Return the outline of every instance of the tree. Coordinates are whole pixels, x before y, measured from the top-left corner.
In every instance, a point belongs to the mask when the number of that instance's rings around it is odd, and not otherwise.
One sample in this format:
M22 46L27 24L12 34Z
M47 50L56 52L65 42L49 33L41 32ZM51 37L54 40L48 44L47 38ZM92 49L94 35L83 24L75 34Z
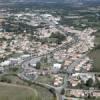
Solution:
M90 78L89 78L86 83L87 88L88 87L91 87L93 84L93 80Z
M7 78L4 76L2 76L0 81L3 82L11 83L11 80Z
M64 35L59 32L55 32L57 33L52 33L50 37L48 38L55 38L56 40L57 45L58 44L62 44L60 43L66 39L66 37Z
M62 96L63 95L65 94L65 90L63 88L61 91Z
M15 68L9 68L9 70L13 72L17 72L19 68L17 67L13 67Z
M41 60L41 62L45 63L49 62L48 61L47 57L42 57Z
M41 65L41 63L39 62L37 62L36 67L36 69L40 69Z

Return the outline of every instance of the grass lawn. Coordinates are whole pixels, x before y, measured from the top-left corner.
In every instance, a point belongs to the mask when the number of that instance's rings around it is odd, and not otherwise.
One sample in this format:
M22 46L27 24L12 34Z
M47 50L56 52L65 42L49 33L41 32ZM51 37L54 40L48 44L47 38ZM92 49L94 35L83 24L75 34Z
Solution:
M29 87L18 85L4 83L0 83L0 100L41 100L38 98L38 94L36 90Z
M4 76L0 76L0 81L2 78L2 77L7 79L12 81L10 82L13 84L21 85L25 85L28 86L28 84L22 80L17 77L18 76L8 75L2 75Z
M42 83L48 84L52 84L53 80L53 77L49 76L39 76L36 81Z
M46 63L42 63L41 66L42 70L43 68L47 68L51 66L51 65Z

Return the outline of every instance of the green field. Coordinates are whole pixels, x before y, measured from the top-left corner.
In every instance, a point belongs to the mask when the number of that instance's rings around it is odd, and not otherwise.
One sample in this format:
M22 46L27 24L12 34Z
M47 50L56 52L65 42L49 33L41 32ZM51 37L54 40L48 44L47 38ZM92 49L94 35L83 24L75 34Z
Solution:
M6 98L2 99L0 98L0 100L54 100L54 96L53 95L49 90L45 88L34 84L30 84L27 82L20 79L19 77L11 75L4 75L0 77L1 80L2 77L8 79L6 80L11 80L11 83L9 84L13 84L26 87L29 87L29 91L30 89L29 94L30 99L26 99L27 98L26 95L27 96L29 95L25 92L23 92L27 90L25 90L20 91L24 94L21 94L19 90L18 94L19 92L20 94L25 96L25 97L25 99L7 99ZM3 95L4 91L2 94L0 91L0 97L1 97L5 95L4 93ZM39 97L36 99L32 98L36 95ZM12 91L17 90L15 88L10 92L14 92ZM6 92L10 89L6 89L5 91ZM17 97L18 96L16 92L15 96ZM0 90L1 91L2 91L1 87ZM33 94L32 92L33 90Z
M98 50L96 50L92 52L91 51L90 58L93 59L93 71L100 72L100 49Z
M40 100L38 96L38 94L36 90L29 87L18 85L4 83L0 83L0 100Z
M90 57L93 61L93 71L100 72L100 49L99 48L94 50L89 54ZM96 37L95 44L100 45L100 37Z
M48 84L52 84L53 80L53 77L51 76L39 76L36 81L42 83Z

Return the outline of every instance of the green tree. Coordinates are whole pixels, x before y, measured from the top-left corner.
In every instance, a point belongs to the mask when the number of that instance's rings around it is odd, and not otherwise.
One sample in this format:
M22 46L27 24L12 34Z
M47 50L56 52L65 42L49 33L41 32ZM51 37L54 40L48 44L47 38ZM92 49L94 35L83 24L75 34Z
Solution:
M37 62L36 67L36 69L40 69L41 67L41 63L39 62Z
M11 83L11 80L7 78L4 76L2 76L0 81L3 82Z
M66 39L66 37L64 35L59 32L55 32L57 33L52 33L50 37L48 38L55 38L56 40L57 45L58 44L62 44L60 43Z
M90 78L89 78L86 83L87 88L88 87L91 87L93 84L93 80Z

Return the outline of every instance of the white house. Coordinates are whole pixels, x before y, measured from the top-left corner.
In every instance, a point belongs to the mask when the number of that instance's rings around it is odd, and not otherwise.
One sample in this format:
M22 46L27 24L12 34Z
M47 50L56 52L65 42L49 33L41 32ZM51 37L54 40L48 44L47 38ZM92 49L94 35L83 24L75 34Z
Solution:
M52 69L54 73L56 73L60 70L62 65L58 63L56 63L53 65L53 69Z
M23 60L25 60L31 56L28 54L24 55L22 55L21 58Z
M8 60L10 60L12 65L17 64L18 63L18 59L16 58L11 58Z
M1 63L0 64L3 68L3 66L8 66L12 63L8 60L6 61L5 61Z
M61 68L61 64L57 63L56 62L53 66L54 69L60 69Z
M36 67L37 64L35 63L30 64L32 63L29 64L33 67Z

